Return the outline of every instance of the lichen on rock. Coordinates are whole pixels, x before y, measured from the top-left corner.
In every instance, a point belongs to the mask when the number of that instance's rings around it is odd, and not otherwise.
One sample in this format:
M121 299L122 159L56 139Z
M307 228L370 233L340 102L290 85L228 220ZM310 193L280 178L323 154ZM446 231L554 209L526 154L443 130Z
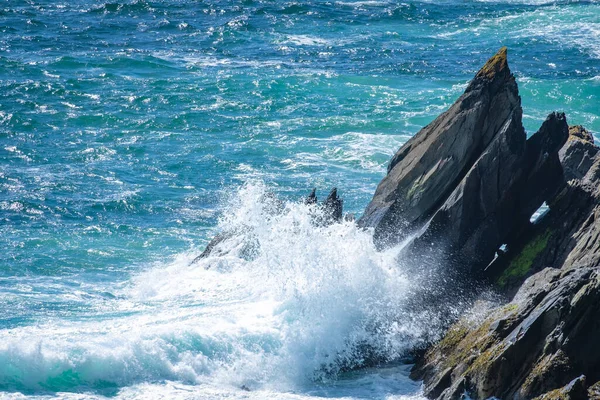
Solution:
M498 74L508 70L507 51L507 47L503 47L491 58L490 58L477 74L476 77L484 77L489 80L493 80Z

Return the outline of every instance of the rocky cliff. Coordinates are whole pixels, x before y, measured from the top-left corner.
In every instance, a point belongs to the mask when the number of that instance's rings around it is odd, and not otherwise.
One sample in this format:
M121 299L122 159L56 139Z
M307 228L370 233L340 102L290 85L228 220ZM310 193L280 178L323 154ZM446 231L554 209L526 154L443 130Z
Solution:
M563 182L563 188L551 199L549 211L501 257L495 260L488 268L489 277L493 280L498 291L505 294L509 300L504 305L491 309L475 321L465 318L454 325L442 340L431 348L413 371L413 377L424 379L426 395L431 398L448 399L460 398L465 391L475 398L485 399L492 396L503 399L577 399L600 398L600 262L600 156L591 136L579 137L580 127L573 127L568 142L560 152L562 165L567 175L582 177Z
M538 131L527 139L521 121L522 112L517 85L508 65L504 47L478 72L461 97L446 111L406 143L391 160L387 173L358 224L374 229L376 242L382 248L396 243L410 235L416 236L407 248L414 261L435 249L436 259L451 275L457 272L474 283L486 282L502 295L505 303L482 312L467 315L451 327L443 339L429 348L413 369L413 378L423 379L425 394L428 398L457 399L467 394L476 400L494 397L505 399L599 398L600 372L600 156L591 134L579 126L569 128L564 114L551 113ZM534 222L530 221L532 214L545 203L548 210ZM469 290L468 282L461 290Z
M406 143L391 160L386 177L381 181L373 198L359 222L362 226L374 228L374 237L379 247L390 246L420 228L419 236L411 245L413 253L421 257L431 243L436 243L436 252L442 252L443 264L453 264L467 273L479 273L492 261L499 249L528 227L530 217L545 201L549 201L559 188L563 178L558 153L568 136L568 128L564 114L552 113L537 132L527 140L521 119L522 112L517 85L508 65L506 48L502 48L477 74L464 93L450 108Z

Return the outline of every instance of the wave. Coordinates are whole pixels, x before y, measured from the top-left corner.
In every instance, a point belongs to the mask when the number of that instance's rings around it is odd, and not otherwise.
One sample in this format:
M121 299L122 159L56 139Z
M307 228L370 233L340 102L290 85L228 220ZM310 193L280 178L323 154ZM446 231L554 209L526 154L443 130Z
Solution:
M399 248L378 252L373 246L370 233L347 221L329 226L315 226L314 220L320 209L298 202L276 202L279 212L273 213L274 200L262 182L245 185L229 199L218 229L226 232L244 227L261 246L251 259L243 254L243 236L224 242L219 252L193 264L194 252L181 254L171 264L152 267L136 276L123 288L113 290L114 297L96 299L88 314L68 320L50 319L39 325L0 331L0 390L28 393L89 391L113 395L124 389L170 381L186 385L216 385L262 391L294 392L312 382L329 383L346 370L401 359L410 349L428 339L435 330L437 315L411 312L408 301L421 282L407 275L396 259Z

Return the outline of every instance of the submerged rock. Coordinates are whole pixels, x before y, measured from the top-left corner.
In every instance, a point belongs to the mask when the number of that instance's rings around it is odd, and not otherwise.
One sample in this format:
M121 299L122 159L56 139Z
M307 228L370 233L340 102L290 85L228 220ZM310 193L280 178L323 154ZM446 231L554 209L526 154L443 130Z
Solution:
M256 258L260 249L260 244L256 236L250 227L246 226L240 226L238 228L219 233L210 241L202 253L195 258L191 264L194 264L210 256L221 256L229 254L234 251L239 258L250 261Z
M194 259L191 264L196 263L210 256L221 256L229 254L234 251L237 256L248 261L254 260L259 255L260 249L260 242L250 226L242 225L217 234L213 238L208 244L201 254ZM341 222L343 218L343 200L337 195L337 188L333 188L325 201L319 204L317 200L316 191L315 187L304 200L304 204L315 207L315 211L312 222L316 226L326 226L335 223ZM272 193L267 193L260 200L265 218L282 214L286 208L285 204Z

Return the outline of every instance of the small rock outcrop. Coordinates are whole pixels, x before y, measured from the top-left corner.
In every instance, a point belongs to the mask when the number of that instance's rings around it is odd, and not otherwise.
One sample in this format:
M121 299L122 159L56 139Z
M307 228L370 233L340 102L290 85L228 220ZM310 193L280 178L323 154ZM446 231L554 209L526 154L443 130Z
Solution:
M194 258L191 264L196 263L210 256L221 256L229 254L233 251L241 258L249 261L254 259L258 256L260 249L260 243L252 228L246 225L242 225L234 228L217 233L207 245L201 254ZM337 192L337 188L333 188L324 202L318 204L318 199L316 193L316 188L313 188L310 193L304 200L304 204L310 206L314 206L312 215L312 224L316 227L328 226L332 224L341 222L344 218L343 213L343 201L339 196ZM284 212L286 208L285 204L272 193L269 193L261 197L260 202L265 216L271 216L278 215Z
M341 221L343 216L343 200L338 196L337 192L337 188L333 188L326 199L323 205L324 216L327 224L329 224Z
M309 205L316 204L318 200L316 194L316 188L313 188L310 194L306 197L305 202L305 204Z

